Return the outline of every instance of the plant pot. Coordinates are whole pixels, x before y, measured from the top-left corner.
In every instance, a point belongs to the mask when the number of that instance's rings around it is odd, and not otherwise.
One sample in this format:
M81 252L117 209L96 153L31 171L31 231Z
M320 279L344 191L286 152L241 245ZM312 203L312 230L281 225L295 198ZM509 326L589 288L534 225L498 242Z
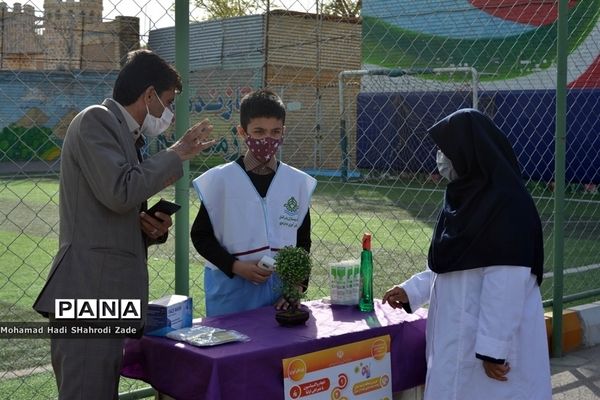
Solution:
M303 325L308 320L310 315L308 311L302 308L298 308L294 310L283 310L276 313L275 317L278 323L282 326L286 327L290 327L299 325Z

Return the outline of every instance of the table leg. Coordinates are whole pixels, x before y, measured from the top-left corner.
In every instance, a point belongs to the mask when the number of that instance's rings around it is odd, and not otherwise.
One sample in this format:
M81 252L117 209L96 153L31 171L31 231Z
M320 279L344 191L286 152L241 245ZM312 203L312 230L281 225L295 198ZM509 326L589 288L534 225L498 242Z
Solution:
M399 392L393 393L393 400L423 400L424 394L424 385L422 385L417 387Z

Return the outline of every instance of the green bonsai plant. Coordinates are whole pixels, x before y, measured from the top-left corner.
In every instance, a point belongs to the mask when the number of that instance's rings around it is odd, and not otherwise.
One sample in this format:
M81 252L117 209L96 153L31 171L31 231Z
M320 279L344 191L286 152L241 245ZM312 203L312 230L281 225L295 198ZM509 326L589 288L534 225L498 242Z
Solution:
M312 264L309 253L302 248L287 246L278 251L275 257L275 270L279 276L282 284L282 296L287 300L290 305L289 310L279 311L276 315L276 319L283 325L294 325L303 323L307 320L309 315L307 311L299 308L300 299L304 298L304 293L302 287L310 275Z

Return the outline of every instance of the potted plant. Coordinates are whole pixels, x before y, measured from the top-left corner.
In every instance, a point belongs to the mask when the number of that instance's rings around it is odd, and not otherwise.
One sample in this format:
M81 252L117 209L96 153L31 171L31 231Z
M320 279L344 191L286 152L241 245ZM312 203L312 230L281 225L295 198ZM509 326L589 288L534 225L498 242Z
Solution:
M279 276L282 284L282 295L288 302L291 306L286 310L281 310L276 313L276 319L282 326L292 326L305 323L309 319L309 314L307 310L300 307L300 299L304 297L304 293L301 288L310 275L312 265L309 253L302 248L287 246L278 251L275 257L275 270Z

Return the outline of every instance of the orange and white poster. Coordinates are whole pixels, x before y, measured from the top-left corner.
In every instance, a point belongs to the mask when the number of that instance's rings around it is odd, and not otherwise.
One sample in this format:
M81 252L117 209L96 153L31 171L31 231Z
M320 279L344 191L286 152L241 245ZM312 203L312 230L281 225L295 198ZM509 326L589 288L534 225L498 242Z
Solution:
M340 400L361 399L392 400L390 348L390 336L386 335L293 357L283 360L284 392L285 399L296 400Z

